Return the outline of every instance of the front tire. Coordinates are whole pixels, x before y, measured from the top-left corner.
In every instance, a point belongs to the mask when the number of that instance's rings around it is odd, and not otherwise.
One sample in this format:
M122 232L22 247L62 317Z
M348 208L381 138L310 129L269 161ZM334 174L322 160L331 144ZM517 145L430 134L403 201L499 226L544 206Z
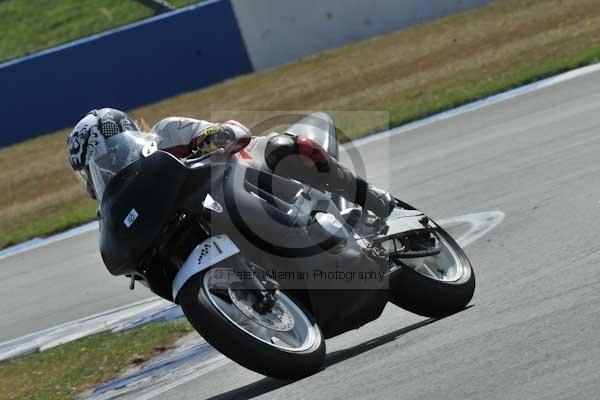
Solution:
M234 306L238 307L240 300L230 291L226 291L230 294L229 305L224 292L217 296L210 288L213 273L220 269L211 269L198 274L189 280L182 289L178 297L182 309L188 320L199 334L210 344L223 354L244 367L270 377L282 379L298 379L314 373L321 369L325 358L325 342L317 323L295 301L278 290L275 297L286 311L296 319L293 323L307 325L302 330L306 332L307 340L297 340L283 336L289 325L282 328L275 326L275 330L257 323L258 319L245 316L253 311L244 307L244 312L235 310Z
M429 317L443 317L463 310L471 300L475 289L475 275L470 262L462 249L450 235L442 229L438 227L437 232L444 246L441 253L436 256L417 259L399 259L401 267L390 276L390 301L401 308L419 315ZM434 267L444 264L438 270ZM454 268L450 263L455 263Z

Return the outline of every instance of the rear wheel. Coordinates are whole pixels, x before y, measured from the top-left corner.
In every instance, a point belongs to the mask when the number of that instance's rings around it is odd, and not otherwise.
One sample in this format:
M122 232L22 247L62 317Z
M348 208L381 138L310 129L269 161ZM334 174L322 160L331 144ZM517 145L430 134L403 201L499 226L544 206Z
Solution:
M245 367L261 374L282 379L297 379L311 374L321 369L325 356L325 342L318 326L308 313L290 297L278 289L273 295L274 303L268 312L256 307L256 291L245 288L230 268L213 268L197 275L188 281L179 294L179 301L187 318L193 326L209 343L226 356Z
M429 317L439 317L455 313L465 308L471 300L475 289L475 276L471 265L466 255L459 245L442 229L438 228L437 233L442 246L440 253L434 256L415 258L405 258L395 259L398 269L392 273L390 278L391 302L400 307L416 314Z

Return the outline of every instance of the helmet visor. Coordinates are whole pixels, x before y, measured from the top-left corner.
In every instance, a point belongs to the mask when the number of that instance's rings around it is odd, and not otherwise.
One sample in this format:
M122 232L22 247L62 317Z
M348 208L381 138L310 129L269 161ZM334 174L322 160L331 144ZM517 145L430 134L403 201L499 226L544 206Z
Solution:
M111 137L106 140L102 154L97 153L89 163L89 173L94 190L97 199L101 202L105 190L110 181L120 172L127 167L138 160L141 156L143 147L152 142L155 136L136 131L127 131Z
M81 170L74 171L76 176L80 182L84 187L88 187L87 186L90 181L90 177L88 172L88 168L85 168Z
M88 194L92 199L96 199L96 196L94 191L90 174L89 169L88 167L83 168L85 169L75 171L76 176L80 182L84 187L88 193Z

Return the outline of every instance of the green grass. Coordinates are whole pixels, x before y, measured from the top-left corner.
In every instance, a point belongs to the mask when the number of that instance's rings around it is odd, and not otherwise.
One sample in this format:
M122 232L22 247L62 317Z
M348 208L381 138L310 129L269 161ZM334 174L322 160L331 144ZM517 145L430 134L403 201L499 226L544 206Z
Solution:
M59 204L47 208L43 213L37 214L27 218L27 223L18 220L13 223L3 227L0 239L0 249L15 244L25 241L45 233L62 231L91 221L95 218L97 207L97 203L91 199L79 198L70 203L64 204Z
M133 0L0 0L0 61L6 60L18 57L94 34L143 19L154 15L150 9ZM197 0L175 0L170 3L180 8L199 1Z
M192 4L199 3L206 0L168 0L169 3L174 6L178 8L180 8L191 5Z
M0 400L41 399L46 400L72 398L78 393L119 376L127 368L137 365L173 345L177 339L193 331L186 321L177 321L168 323L147 325L124 333L103 333L69 343L40 353L36 353L0 363Z
M463 87L452 87L440 93L436 98L416 101L409 105L403 104L400 108L391 103L390 125L394 127L435 114L515 88L531 83L571 70L600 62L600 45L599 47L586 50L581 53L539 64L533 64L519 70L510 70L489 80L482 80L475 84ZM359 132L357 137L376 132L366 127L363 132Z

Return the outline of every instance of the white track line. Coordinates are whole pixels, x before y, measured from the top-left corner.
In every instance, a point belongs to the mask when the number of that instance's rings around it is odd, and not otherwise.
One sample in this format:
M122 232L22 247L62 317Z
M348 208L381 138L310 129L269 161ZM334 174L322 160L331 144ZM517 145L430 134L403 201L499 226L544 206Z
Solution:
M468 246L488 233L503 221L505 217L504 213L500 211L489 211L448 218L436 222L446 230L450 230L453 225L459 225L466 224L470 227L466 231L456 238L457 243L463 248ZM452 235L452 231L448 233Z
M16 255L20 253L46 246L50 244L80 235L98 229L98 221L94 221L68 230L45 238L35 238L17 245L9 247L0 251L0 260Z
M0 362L9 359L35 352L43 351L66 343L98 333L108 331L121 331L156 320L167 320L182 316L178 306L160 298L151 298L83 318L39 331L25 336L0 343Z
M573 70L538 81L504 92L449 110L382 132L371 135L352 141L351 146L356 148L382 139L389 138L396 135L410 131L463 114L505 101L568 81L600 71L600 63Z
M387 131L374 134L351 142L351 146L355 148L380 140L413 130L469 112L523 95L530 93L593 73L600 71L600 64L594 64L589 66L583 67L529 84L501 93L437 114L392 129ZM38 248L69 238L97 229L97 222L93 222L56 235L45 238L37 238L32 240L0 251L0 260L20 253ZM343 151L347 145L340 147Z

